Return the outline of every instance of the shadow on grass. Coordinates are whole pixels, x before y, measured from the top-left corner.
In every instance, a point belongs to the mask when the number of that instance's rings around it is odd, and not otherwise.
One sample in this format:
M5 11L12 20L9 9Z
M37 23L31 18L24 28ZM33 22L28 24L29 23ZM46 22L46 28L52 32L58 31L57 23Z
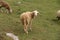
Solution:
M52 23L53 22L56 24L60 25L60 20L54 19L52 19Z

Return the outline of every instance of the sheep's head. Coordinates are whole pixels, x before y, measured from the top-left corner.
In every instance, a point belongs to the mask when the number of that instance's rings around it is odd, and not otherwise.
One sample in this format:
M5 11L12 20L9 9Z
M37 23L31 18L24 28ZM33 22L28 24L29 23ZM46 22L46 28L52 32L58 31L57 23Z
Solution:
M12 13L12 9L11 8L9 12Z
M36 10L33 11L33 12L36 17L39 12Z

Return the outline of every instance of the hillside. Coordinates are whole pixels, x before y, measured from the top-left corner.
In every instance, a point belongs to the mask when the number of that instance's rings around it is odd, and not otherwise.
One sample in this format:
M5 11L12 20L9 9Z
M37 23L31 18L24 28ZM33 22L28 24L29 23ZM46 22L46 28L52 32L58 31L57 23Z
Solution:
M4 12L2 12L4 13L0 12L0 33L1 37L0 35L0 40L12 40L12 39L8 37L5 35L4 36L5 32L11 32L18 36L20 40L60 40L60 21L53 20L56 19L56 11L60 9L60 0L3 0L7 2L11 5L12 10L13 8L13 13L11 14L6 13L4 8L2 8ZM28 36L24 33L22 23L21 25L20 19L20 15L22 12L29 11L33 11L34 10L38 10L40 12L36 18L34 19L32 27L33 31L28 33L30 34ZM19 5L18 2L21 2Z

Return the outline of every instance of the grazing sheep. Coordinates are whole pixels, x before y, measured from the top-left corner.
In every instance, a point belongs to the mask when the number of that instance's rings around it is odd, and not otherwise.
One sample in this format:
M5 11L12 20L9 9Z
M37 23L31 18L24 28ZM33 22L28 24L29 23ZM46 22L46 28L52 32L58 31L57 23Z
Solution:
M60 10L57 11L57 17L59 21L60 19Z
M9 4L7 2L0 0L0 8L1 8L3 7L7 9L9 13L12 13L12 9L11 9Z
M25 33L29 34L28 33L28 26L31 25L32 21L32 20L36 15L37 17L37 13L39 13L36 9L35 11L29 12L30 11L22 13L20 16L22 24L23 24ZM31 31L31 26L29 27L30 29Z

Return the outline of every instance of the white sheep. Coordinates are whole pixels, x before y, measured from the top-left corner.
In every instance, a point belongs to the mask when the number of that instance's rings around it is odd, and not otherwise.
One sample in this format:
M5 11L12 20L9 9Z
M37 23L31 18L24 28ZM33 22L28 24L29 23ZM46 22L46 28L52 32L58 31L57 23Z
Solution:
M19 40L18 36L17 36L12 33L6 33L7 36L12 38L14 40Z
M35 10L31 12L29 11L25 12L20 15L20 17L22 24L23 24L25 33L29 34L28 33L28 27L30 24L31 26L32 20L36 15L37 17L37 13L40 13L36 10ZM30 30L32 30L30 25L29 29L30 27Z
M60 19L60 10L57 11L57 17L59 21Z

